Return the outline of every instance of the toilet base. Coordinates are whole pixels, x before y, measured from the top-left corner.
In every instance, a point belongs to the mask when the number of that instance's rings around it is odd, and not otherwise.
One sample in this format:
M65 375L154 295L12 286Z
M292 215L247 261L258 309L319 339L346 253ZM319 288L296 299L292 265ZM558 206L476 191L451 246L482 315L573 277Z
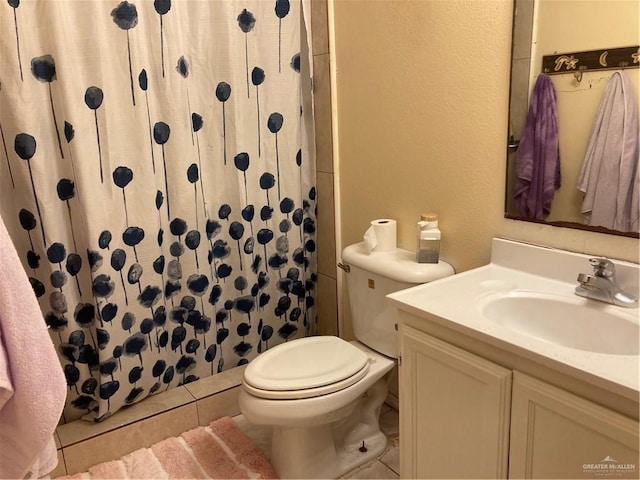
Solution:
M279 478L285 479L290 478L337 478L336 472L337 456L333 442L331 429L325 425L311 428L279 427L274 427L272 437L271 463Z
M337 448L332 440L333 430L330 426L311 428L277 428L273 430L272 444L277 446L288 445L290 448L274 448L271 453L271 463L281 479L296 478L314 478L335 479L377 457L385 450L387 443L387 437L380 431L363 439L365 449L361 449L362 444L356 444L344 445Z
M387 438L379 427L380 411L387 393L388 375L379 380L359 399L346 408L350 413L337 422L311 427L273 427L271 462L279 478L315 478L336 479L351 470L379 456L386 448Z

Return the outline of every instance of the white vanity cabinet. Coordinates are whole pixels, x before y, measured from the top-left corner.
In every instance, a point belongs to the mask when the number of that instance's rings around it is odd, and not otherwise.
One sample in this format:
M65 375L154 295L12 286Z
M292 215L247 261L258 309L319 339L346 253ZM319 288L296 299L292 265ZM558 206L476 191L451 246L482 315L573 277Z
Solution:
M399 378L400 392L400 478L505 478L507 474L510 402L512 372L504 368L410 327L400 325L400 336L402 359Z
M602 406L518 371L518 360L504 361L505 367L464 349L430 335L401 321L399 326L401 359L400 374L400 478L640 478L638 450L638 422ZM420 321L410 321L415 327Z

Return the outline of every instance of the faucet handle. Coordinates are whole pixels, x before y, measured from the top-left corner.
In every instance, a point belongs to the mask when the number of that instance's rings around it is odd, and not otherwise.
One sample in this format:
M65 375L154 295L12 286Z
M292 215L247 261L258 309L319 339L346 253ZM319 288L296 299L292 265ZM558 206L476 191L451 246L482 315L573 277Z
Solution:
M615 277L615 265L610 260L603 258L592 258L588 261L593 267L595 275L601 277L612 279Z

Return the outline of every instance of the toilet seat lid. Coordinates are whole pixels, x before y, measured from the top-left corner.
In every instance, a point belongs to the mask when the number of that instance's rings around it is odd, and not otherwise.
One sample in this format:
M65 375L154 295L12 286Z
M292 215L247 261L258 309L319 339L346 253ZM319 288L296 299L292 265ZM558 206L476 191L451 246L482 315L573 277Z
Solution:
M263 391L292 391L313 389L337 383L354 376L368 365L368 357L366 353L346 341L334 336L316 336L299 339L278 345L261 354L248 365L244 372L244 380L247 385Z
M369 368L368 362L362 369L355 374L345 379L335 383L314 388L299 390L264 390L253 387L245 381L242 386L247 392L256 397L274 400L290 400L311 398L331 394L349 387L358 382L367 375Z

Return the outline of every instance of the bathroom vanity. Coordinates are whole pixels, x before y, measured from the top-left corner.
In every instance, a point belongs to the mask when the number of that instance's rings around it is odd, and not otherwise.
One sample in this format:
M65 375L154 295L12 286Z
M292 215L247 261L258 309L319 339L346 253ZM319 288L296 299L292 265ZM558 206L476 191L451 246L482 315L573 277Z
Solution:
M577 275L590 272L589 256L494 238L490 265L387 296L399 310L401 478L638 478L640 473L638 423L639 393L639 309L623 308L574 295ZM616 261L616 283L637 296L639 273L638 265Z

